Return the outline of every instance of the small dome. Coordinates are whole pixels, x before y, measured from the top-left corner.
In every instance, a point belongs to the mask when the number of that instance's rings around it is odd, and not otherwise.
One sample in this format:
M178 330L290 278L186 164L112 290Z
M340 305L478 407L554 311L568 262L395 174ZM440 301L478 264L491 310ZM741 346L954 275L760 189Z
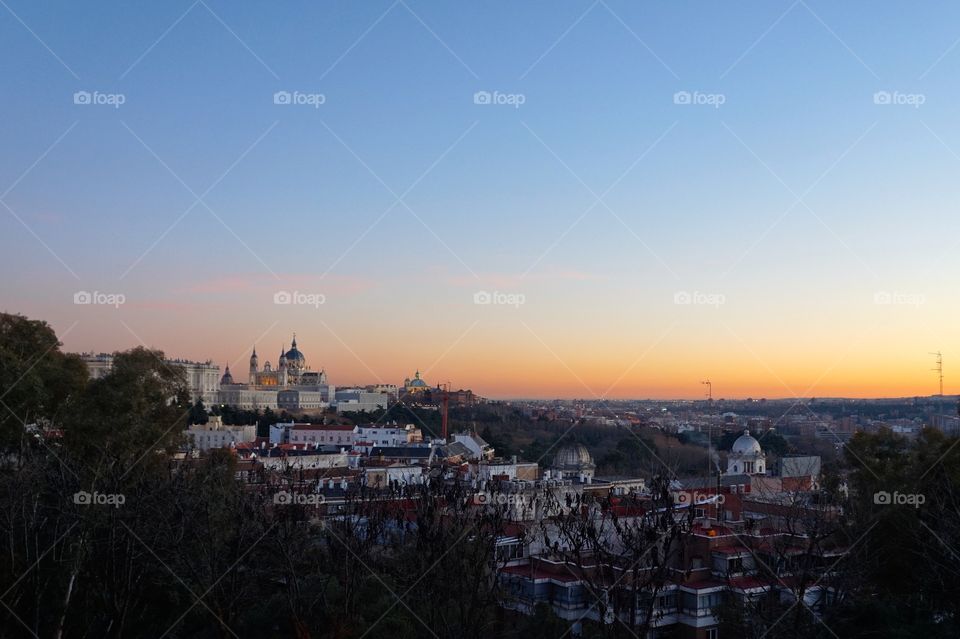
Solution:
M755 438L751 436L748 428L734 443L731 450L731 453L743 455L758 455L762 454L762 450L760 444Z
M589 452L585 446L581 444L574 444L563 447L559 450L556 455L553 462L553 467L559 469L570 470L591 469L595 467L593 460Z
M228 364L219 384L224 385L230 385L234 383L229 367Z
M421 379L419 371L416 371L414 379L410 380L407 385L411 387L422 388L427 388L428 384L423 380Z

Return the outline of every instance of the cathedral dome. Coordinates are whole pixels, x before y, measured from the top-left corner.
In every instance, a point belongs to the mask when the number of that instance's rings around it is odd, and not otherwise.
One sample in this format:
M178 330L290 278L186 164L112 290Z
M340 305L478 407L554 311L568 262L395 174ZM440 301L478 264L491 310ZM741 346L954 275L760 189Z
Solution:
M297 346L296 337L294 336L290 349L283 354L283 358L288 369L301 370L306 369L306 362L305 357L302 352L298 350Z
M745 430L743 434L735 440L730 453L741 455L758 455L762 454L762 450L760 444L755 438L751 436L749 430Z

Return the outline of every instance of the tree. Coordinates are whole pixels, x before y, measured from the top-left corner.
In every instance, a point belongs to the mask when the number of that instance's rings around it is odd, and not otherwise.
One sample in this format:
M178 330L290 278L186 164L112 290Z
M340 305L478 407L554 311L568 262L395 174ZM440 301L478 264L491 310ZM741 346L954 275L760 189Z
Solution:
M26 428L30 426L57 428L70 411L71 406L88 381L87 367L78 355L61 353L61 344L51 327L45 322L28 319L20 315L0 313L0 403L0 449L8 451L19 447Z
M209 421L209 415L203 403L202 399L198 399L196 403L191 406L189 416L189 423L199 425L207 424Z

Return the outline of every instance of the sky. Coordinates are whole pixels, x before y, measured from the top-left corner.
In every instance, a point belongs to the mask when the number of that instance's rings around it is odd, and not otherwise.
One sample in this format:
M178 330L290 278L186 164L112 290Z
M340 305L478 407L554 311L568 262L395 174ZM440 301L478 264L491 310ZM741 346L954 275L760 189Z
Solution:
M960 163L960 6L955 3L772 1L734 3L585 1L449 2L419 0L246 2L174 0L154 3L1 1L0 16L0 310L49 321L70 351L114 351L147 344L172 356L217 362L244 380L251 347L272 364L294 334L312 369L324 368L335 385L399 383L419 369L426 381L470 388L488 397L697 398L711 379L715 397L908 396L936 393L935 351L943 353L945 393L960 392L953 365L960 357L957 331Z

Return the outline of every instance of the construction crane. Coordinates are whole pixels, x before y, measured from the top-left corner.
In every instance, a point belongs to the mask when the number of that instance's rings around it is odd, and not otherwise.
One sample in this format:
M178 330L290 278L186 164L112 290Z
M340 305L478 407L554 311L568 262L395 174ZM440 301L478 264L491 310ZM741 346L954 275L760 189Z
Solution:
M936 367L930 370L938 372L939 390L939 396L943 397L943 364L942 355L940 351L935 352L929 352L930 355L934 355L936 358Z
M712 385L711 381L707 380L705 381L701 381L701 384L706 385L708 388L708 400L712 400Z

